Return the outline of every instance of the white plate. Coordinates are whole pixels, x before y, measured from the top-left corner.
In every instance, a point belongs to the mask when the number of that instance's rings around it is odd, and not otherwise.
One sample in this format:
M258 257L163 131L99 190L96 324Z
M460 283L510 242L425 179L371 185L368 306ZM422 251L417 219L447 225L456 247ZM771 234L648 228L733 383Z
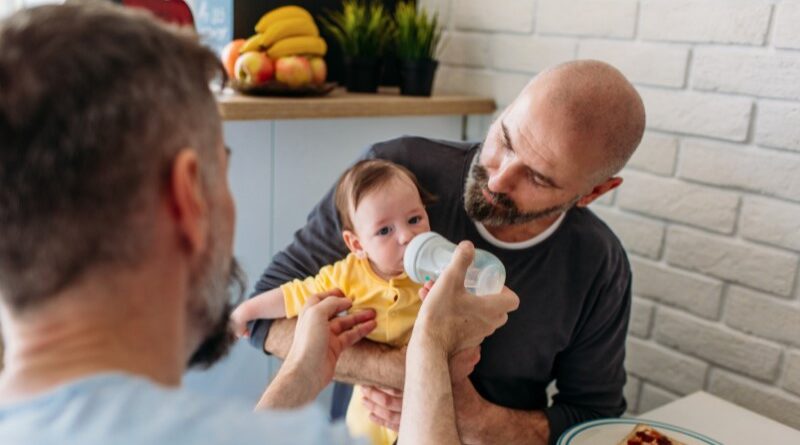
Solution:
M557 445L616 445L632 431L633 427L638 424L648 425L679 441L683 442L689 445L723 445L722 443L701 434L679 427L660 422L643 419L621 419L602 419L579 424L569 429L559 438Z

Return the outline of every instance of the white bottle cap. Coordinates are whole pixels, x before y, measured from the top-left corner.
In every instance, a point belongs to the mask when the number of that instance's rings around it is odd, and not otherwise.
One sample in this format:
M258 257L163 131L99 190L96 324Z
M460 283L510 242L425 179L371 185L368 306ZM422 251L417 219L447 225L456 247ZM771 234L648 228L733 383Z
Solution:
M431 278L431 277L422 276L416 267L420 254L423 250L423 246L432 240L443 237L435 232L426 232L417 235L410 241L405 250L404 255L404 269L409 278L416 283L423 284Z

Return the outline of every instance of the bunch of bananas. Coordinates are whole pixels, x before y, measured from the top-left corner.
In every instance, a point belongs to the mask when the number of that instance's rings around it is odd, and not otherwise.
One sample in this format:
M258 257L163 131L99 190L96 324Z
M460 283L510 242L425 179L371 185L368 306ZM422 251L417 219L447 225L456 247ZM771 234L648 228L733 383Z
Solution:
M300 55L324 56L327 50L327 44L319 35L319 31L310 13L304 8L292 5L277 8L264 14L255 26L256 34L246 40L240 50L241 53L252 51L265 51L268 56L274 60L285 56Z

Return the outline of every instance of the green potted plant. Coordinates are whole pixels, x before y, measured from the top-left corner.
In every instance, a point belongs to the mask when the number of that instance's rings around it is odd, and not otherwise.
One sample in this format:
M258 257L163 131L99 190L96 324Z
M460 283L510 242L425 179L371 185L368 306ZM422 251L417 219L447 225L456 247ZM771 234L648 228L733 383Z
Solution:
M361 0L343 0L343 11L328 12L327 17L323 17L320 21L333 38L338 42L344 55L345 75L345 82L348 91L359 92L376 92L379 84L383 57L393 34L394 26L390 15L381 4L373 0L368 3Z
M435 56L441 36L441 29L438 22L437 14L429 15L423 8L417 9L414 1L399 1L396 7L395 14L395 49L400 65L400 89L402 95L430 96L435 72L438 66Z

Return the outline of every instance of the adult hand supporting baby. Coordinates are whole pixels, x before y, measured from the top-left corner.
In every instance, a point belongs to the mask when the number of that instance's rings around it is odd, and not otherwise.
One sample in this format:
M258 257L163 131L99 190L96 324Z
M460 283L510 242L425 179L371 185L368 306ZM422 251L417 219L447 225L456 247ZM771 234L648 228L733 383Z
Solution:
M350 308L351 304L350 300L341 297L339 292L332 291L309 297L299 316L293 342L285 361L279 372L264 394L257 408L294 408L309 402L332 380L337 360L344 349L359 341L375 328L375 313L371 311L363 311L338 317L337 314Z

